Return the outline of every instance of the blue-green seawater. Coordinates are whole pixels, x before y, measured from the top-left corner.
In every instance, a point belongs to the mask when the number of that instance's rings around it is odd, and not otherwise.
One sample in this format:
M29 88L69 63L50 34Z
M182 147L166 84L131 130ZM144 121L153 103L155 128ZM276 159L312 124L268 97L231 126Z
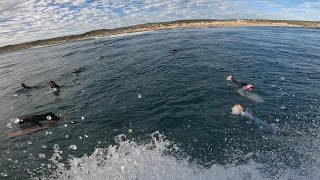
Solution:
M217 27L163 30L86 40L1 54L0 61L0 179L38 179L47 178L72 179L245 179L318 179L320 175L320 143L319 139L320 101L320 30L311 28L263 27ZM19 129L11 122L17 118L32 114L46 113L50 111L61 115L61 121L47 129L19 137L8 137L7 133ZM226 79L230 73L238 80L254 84L256 93L265 99L265 103L255 103L239 95ZM230 110L237 102L252 111L254 116L288 133L276 134L265 131L245 117L232 115ZM51 80L62 86L60 93L53 93L47 84ZM19 91L22 82L30 86L40 87L26 91ZM75 68L84 68L84 71L76 75L68 74ZM123 133L127 139L121 142L116 139ZM178 52L171 52L170 48L176 48Z

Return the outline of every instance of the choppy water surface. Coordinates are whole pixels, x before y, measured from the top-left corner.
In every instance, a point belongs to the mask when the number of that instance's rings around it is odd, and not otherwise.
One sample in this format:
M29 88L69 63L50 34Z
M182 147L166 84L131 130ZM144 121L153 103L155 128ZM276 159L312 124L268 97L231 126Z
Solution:
M320 175L319 109L320 83L320 34L318 29L302 28L257 27L228 27L220 28L181 29L147 32L143 33L82 41L9 53L0 55L0 133L0 179L47 178L70 179L244 179L318 179ZM46 130L20 137L10 138L5 134L17 129L11 122L16 118L31 114L45 113L49 111L62 115L60 122ZM237 102L250 109L255 116L289 133L284 135L265 132L246 118L232 115L230 108ZM266 102L258 104L241 97L225 79L230 72L237 79L255 84L255 92L264 98ZM64 86L59 93L51 93L47 84L50 79ZM39 88L28 91L18 91L22 82ZM81 67L86 70L77 75L69 75L72 69ZM177 48L177 52L171 53L170 48Z

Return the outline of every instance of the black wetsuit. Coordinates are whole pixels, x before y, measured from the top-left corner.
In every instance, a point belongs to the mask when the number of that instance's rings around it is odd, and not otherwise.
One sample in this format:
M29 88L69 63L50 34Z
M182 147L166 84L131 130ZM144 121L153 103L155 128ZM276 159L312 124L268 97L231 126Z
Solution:
M60 86L55 83L56 82L50 81L49 84L51 88L57 88L55 89L59 90Z
M20 85L24 88L22 89L25 90L33 88L33 87L28 86L23 83Z
M77 74L83 71L83 68L78 68L80 69L75 69L70 73L73 74Z
M287 133L282 131L281 130L279 127L273 126L268 123L264 121L259 118L253 116L251 111L249 110L243 110L244 114L244 116L248 117L254 124L260 127L260 129L266 132L275 133L273 134L278 133Z
M48 113L36 115L32 115L25 117L20 121L17 123L20 124L31 123L36 125L40 125L38 126L42 127L42 123L41 125L40 121L47 120L47 116L51 116L51 120L55 120L53 121L59 120L59 116L58 118L54 113L50 112Z
M244 82L240 82L236 81L233 77L231 79L233 83L238 87L235 88L239 88L239 89L244 87L248 85L248 84Z

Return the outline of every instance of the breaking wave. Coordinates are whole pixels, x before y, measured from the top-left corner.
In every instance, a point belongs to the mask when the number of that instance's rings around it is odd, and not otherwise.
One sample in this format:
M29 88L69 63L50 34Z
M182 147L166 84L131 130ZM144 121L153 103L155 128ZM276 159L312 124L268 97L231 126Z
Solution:
M61 152L57 146L55 153L51 159L57 166L54 174L46 179L56 178L63 180L70 179L85 180L90 179L94 180L111 179L145 180L156 179L162 180L175 179L186 179L190 180L203 179L203 180L210 179L228 180L235 179L247 180L274 179L281 179L299 180L303 179L314 180L318 179L320 174L319 168L320 163L319 148L320 141L317 139L311 142L309 149L304 153L311 153L313 159L304 164L302 164L298 170L289 168L280 170L278 174L272 175L265 172L266 164L255 162L252 158L246 164L234 163L221 165L217 164L212 164L209 168L202 166L190 161L189 157L184 155L177 145L171 142L164 136L158 132L156 132L150 135L150 140L146 143L140 143L137 141L126 139L126 136L122 134L115 137L116 145L111 145L107 148L96 148L91 155L78 158L69 158L67 164L60 163L62 150ZM259 153L250 153L245 155L248 159L254 154Z

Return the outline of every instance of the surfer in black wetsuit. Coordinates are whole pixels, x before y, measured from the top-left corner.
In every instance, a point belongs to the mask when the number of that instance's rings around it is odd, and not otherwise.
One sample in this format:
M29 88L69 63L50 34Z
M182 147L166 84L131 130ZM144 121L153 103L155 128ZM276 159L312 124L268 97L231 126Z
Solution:
M18 119L14 122L17 124L21 124L19 125L27 123L37 125L41 127L44 126L39 122L42 121L46 120L51 121L55 121L59 120L59 117L54 114L55 113L49 112L48 113L36 115L33 115L27 116L21 119Z
M232 112L232 114L245 116L246 117L250 119L255 125L259 126L260 130L262 130L265 132L287 136L300 136L300 134L295 132L293 132L283 129L281 129L274 124L270 124L258 118L253 116L252 112L250 110L246 109L239 104L236 104L235 106L231 108Z
M74 75L79 73L83 71L84 68L80 68L78 69L73 69L73 71L69 74L74 74Z
M254 86L251 84L250 84L243 82L239 82L234 79L232 75L229 75L227 78L227 80L231 81L236 85L238 89L243 89L251 91L253 91Z
M49 83L50 87L57 91L57 90L61 90L59 88L62 86L57 85L55 82L51 81Z

